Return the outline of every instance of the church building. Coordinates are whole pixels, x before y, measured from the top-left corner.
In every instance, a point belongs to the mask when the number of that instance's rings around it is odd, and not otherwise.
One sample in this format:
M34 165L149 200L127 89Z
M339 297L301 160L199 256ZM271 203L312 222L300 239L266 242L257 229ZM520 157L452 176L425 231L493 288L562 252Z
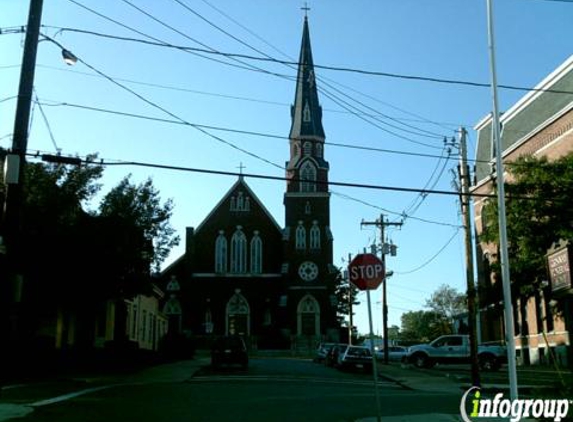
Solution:
M197 338L233 334L245 336L251 347L304 349L315 346L318 341L337 341L339 336L334 289L337 270L333 265L333 237L330 227L330 196L328 184L329 163L324 158L325 138L311 49L308 21L305 16L298 69L294 103L291 107L291 126L289 140L289 159L286 163L286 188L284 196L285 218L284 226L279 225L241 175L198 227L188 227L186 232L185 253L162 273L168 297L164 310L169 319L169 330L191 333Z

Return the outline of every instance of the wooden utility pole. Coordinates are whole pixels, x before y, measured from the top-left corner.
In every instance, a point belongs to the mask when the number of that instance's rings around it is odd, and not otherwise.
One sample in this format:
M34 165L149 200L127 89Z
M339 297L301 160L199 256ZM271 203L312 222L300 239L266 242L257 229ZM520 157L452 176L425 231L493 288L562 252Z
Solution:
M387 278L385 277L382 284L382 306L383 333L384 355L384 364L389 364L388 345L388 318L387 295L387 291L386 284ZM385 256L387 252L385 246L385 226L401 226L403 222L386 222L382 213L379 219L373 222L368 222L362 221L360 225L374 225L380 228L381 248L381 260L386 271Z
M348 344L352 346L353 323L353 304L354 300L353 293L353 286L350 280L350 276L347 270L346 280L348 284L348 293L349 319L348 340ZM348 257L348 263L352 262L352 256L349 252Z
M469 195L470 178L469 169L467 162L466 129L462 127L459 132L460 154L459 174L461 187L460 196L461 207L465 237L466 261L467 300L468 312L468 319L470 346L470 351L472 382L472 386L480 386L480 380L478 356L478 349L476 315L476 291L474 281L473 249L472 245L471 224L470 193Z

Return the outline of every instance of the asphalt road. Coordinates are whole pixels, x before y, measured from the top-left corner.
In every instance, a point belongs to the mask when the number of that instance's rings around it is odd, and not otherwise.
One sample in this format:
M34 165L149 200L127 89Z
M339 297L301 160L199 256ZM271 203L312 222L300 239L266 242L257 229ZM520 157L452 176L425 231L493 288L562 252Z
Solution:
M285 421L353 421L360 418L374 416L376 412L376 403L372 375L364 373L346 373L307 361L290 359L252 359L248 370L244 371L238 368L226 368L216 371L206 367L182 382L142 383L134 385L122 385L97 391L62 402L38 408L31 414L19 420L24 422L55 421L61 422L74 421L90 422L139 421L173 422L212 421L250 421L254 422ZM459 406L460 394L423 392L409 390L389 381L379 381L379 388L383 415L405 415L435 413L456 414Z

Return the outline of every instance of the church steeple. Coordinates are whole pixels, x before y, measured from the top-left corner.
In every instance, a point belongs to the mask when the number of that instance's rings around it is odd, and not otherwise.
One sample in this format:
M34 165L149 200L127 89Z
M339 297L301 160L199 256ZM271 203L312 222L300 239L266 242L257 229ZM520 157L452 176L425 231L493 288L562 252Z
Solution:
M291 108L291 112L292 124L290 132L290 139L314 138L314 139L324 141L325 136L322 124L322 110L319 103L313 62L308 23L308 19L305 15L302 40L297 75L297 81L294 105Z

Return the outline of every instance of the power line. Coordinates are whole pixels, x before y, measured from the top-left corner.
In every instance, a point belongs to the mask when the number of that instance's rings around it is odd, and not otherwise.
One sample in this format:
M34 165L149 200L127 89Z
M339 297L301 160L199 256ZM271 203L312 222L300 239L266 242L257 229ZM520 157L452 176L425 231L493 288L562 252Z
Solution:
M428 265L432 262L440 255L459 233L458 229L453 235L440 250L428 260L421 265L411 270L405 271L395 271L395 274L404 275L414 273Z
M300 63L296 61L290 61L273 58L254 56L245 54L216 51L186 46L176 45L168 43L147 41L145 40L108 34L68 27L61 28L62 31L81 33L101 37L119 40L146 44L155 46L175 49L183 51L189 51L213 55L223 56L228 58L232 57L265 62L269 62L296 66ZM371 76L385 77L397 79L427 82L483 88L490 88L490 84L472 81L451 79L392 73L388 72L364 70L355 68L324 65L314 63L314 67L320 69L349 73L353 73ZM498 88L503 89L530 92L542 92L573 95L573 91L546 89L499 84ZM67 0L78 4L75 0ZM120 25L132 29L123 24Z
M289 103L261 99L257 98L235 95L224 94L215 92L199 90L171 85L148 82L114 76L114 79L123 82L155 88L202 95L228 99L286 107L290 107ZM448 122L437 122L427 121L423 119L419 120L415 119L400 118L395 116L383 115L387 118L394 121L405 122L430 123L440 125L463 126L472 126L469 124L460 124ZM101 78L101 76L96 74L80 71L73 69L67 69L48 65L38 64L37 67L61 72L67 72L85 76ZM349 111L331 108L323 108L323 111L342 114L355 114ZM373 117L373 115L368 113L360 113L368 117ZM21 65L14 65L8 67L18 67ZM400 111L406 112L404 109Z
M180 171L229 176L268 180L275 180L284 182L289 181L300 182L302 179L283 176L278 176L250 173L244 173L226 171L209 169L194 168L190 167L169 165L149 162L101 159L95 161L88 159L83 159L82 163L90 165L121 166L127 166L144 167L176 171ZM417 188L390 186L360 183L325 181L316 180L313 183L317 185L321 185L368 189L375 190L383 190L399 192L423 192L431 194L454 196L459 196L460 192L441 190L425 190ZM467 193L467 196L478 197L496 198L496 194L474 193ZM28 153L27 155L32 157L40 155L41 151L35 151L35 153Z
M358 109L331 92L323 88L319 90L325 95L337 104L368 123L373 125L379 129L410 142L416 143L420 145L431 147L430 145L415 141L395 133L387 129L382 128L366 119L362 115L358 115L353 111ZM212 22L180 0L171 0L182 6L186 10L234 40L269 59L274 59L271 56L244 41ZM415 135L441 139L442 135L432 133L414 126L397 121L398 123L417 130L416 132L393 125L378 118L371 116L375 120L387 126ZM375 113L389 119L389 117L347 94L318 78L320 82L323 82L326 86L353 101ZM288 64L286 66L290 68L296 67ZM347 106L352 107L351 111Z
M148 99L104 73L100 71L80 58L76 56L77 60L93 71L102 76L109 81L124 90L136 97L147 104L161 111L171 117L195 129L213 139L230 147L254 158L278 168L284 171L284 167L265 158L240 147L222 138L211 133L205 129L189 122L156 103ZM49 37L42 34L44 38L52 42L62 49L65 49L61 44Z
M45 124L49 134L52 144L53 144L56 151L60 151L60 149L57 144L48 119L43 109L42 105L38 100L36 89L34 88L35 103L37 104Z
M227 132L284 140L288 140L288 136L260 132L209 125L205 125L178 120L173 120L138 114L84 105L65 102L55 102L46 99L43 101L51 101L51 103L43 102L41 105L53 107L66 107L75 108L120 116L159 122L162 123L192 126L200 127L206 129ZM374 152L426 158L443 158L443 155L438 155L388 149L330 141L325 141L325 145L335 147ZM483 160L469 160L474 162L489 163L489 161ZM448 156L445 160L456 160L456 158Z

